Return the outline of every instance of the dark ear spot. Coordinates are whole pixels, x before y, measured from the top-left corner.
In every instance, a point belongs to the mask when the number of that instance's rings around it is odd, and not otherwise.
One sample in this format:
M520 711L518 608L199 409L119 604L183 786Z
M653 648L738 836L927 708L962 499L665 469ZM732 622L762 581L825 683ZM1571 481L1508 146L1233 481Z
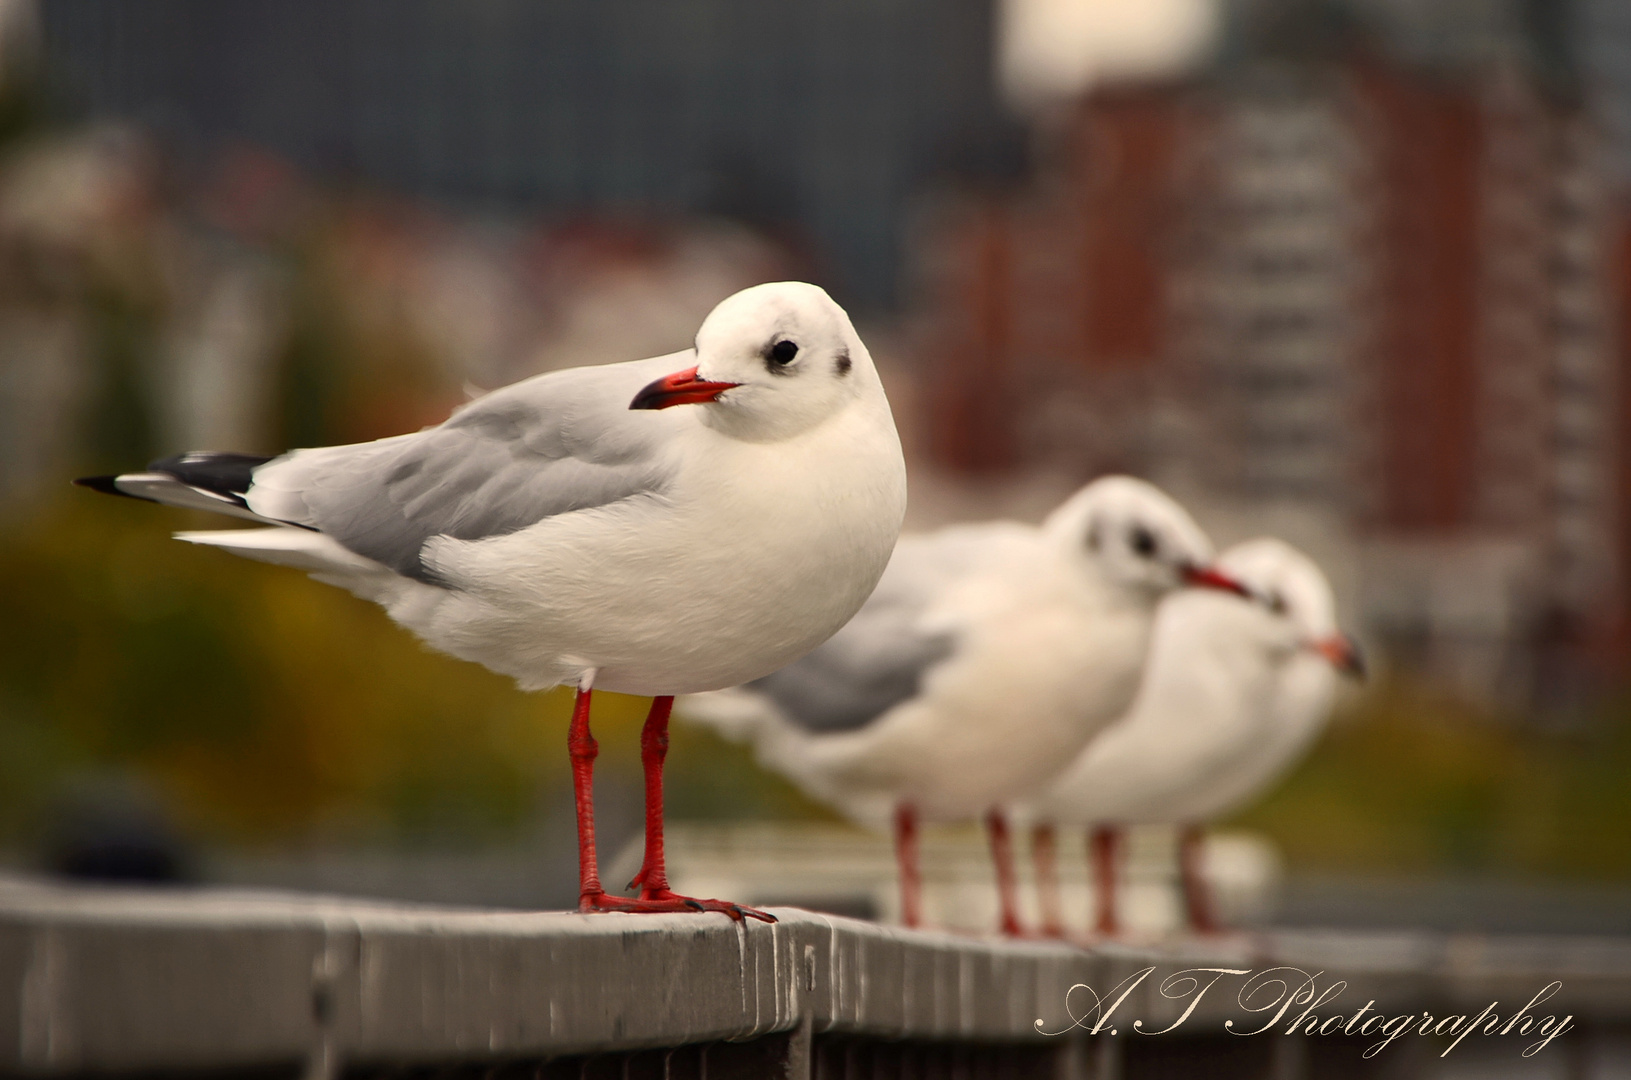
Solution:
M837 355L835 363L835 368L838 375L842 376L847 375L850 371L852 366L852 362L847 350L841 350Z

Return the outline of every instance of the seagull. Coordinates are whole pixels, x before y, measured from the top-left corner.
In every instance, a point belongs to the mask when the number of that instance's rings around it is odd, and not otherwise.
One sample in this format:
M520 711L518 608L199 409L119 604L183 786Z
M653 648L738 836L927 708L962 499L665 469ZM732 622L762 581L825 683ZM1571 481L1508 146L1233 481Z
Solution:
M892 817L901 872L902 919L909 926L921 922L916 845L918 820L965 821L984 815L997 868L1003 931L1019 934L1005 804L1033 792L1070 760L1099 728L1123 714L1137 690L1155 607L1162 596L1185 584L1240 590L1240 586L1211 568L1212 545L1187 513L1156 487L1119 475L1092 482L1051 513L1040 527L1012 522L966 524L901 539L876 591L846 628L799 661L737 690L687 699L681 713L740 741L752 741L760 761L862 825L885 828Z
M906 473L892 414L874 364L844 311L815 285L784 281L756 286L724 299L703 321L691 350L657 358L550 372L467 402L440 426L370 443L298 450L271 458L225 453L186 453L155 462L145 472L77 481L101 491L250 519L268 528L178 534L181 539L296 568L377 603L429 646L511 677L526 691L570 684L578 688L569 733L578 821L581 911L713 911L774 921L769 915L722 901L682 897L669 890L662 846L662 774L672 697L754 681L797 659L842 627L870 594L886 567L906 509ZM655 697L640 740L646 785L646 852L636 900L607 894L600 884L593 823L591 697L594 688Z
M1264 538L1233 546L1218 559L1218 569L1244 584L1259 602L1215 594L1185 593L1167 598L1158 613L1151 654L1138 698L1125 717L1099 735L1027 810L1046 830L1051 822L1091 825L1090 858L1095 867L1098 933L1115 934L1115 860L1122 826L1142 822L1180 825L1180 873L1188 919L1197 930L1215 930L1216 922L1198 871L1200 823L1228 813L1276 779L1300 757L1324 725L1332 706L1338 672L1359 676L1364 668L1357 646L1337 629L1333 593L1314 561L1280 540ZM1057 912L1057 886L1050 864L1038 865L1044 911Z

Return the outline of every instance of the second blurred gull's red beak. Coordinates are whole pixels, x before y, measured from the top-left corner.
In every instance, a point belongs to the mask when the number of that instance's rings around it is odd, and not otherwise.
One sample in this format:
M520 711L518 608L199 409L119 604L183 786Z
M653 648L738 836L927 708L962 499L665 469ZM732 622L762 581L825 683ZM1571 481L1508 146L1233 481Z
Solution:
M705 403L716 400L722 392L740 385L736 383L706 381L698 378L697 368L693 367L655 380L639 391L629 405L630 410L655 410L683 404Z
M1337 633L1310 643L1310 648L1330 662L1337 671L1362 681L1366 678L1367 670L1363 654L1354 640L1343 634Z
M1213 567L1187 564L1181 568L1182 580L1187 586L1209 588L1231 592L1251 599L1253 595L1243 584Z

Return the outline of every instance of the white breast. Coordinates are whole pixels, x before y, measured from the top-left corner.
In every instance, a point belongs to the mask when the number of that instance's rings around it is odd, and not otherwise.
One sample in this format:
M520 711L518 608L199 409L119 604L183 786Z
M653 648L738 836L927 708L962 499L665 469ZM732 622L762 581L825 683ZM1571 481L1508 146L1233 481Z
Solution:
M392 615L435 647L512 676L526 689L573 681L587 668L597 669L596 687L637 694L694 693L734 685L768 674L826 639L854 614L876 584L889 558L905 508L905 471L892 426L880 427L859 410L850 410L793 439L763 444L728 438L699 424L675 445L682 458L675 484L664 493L556 516L518 533L474 542L438 537L426 546L426 559L453 589L413 589L390 608Z

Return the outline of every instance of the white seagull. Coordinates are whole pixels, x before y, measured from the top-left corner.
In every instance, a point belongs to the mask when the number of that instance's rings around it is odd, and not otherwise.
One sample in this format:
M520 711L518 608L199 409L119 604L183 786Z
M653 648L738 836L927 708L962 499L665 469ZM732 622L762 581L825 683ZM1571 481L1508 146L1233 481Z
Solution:
M375 602L432 647L513 677L524 690L574 683L578 691L570 732L580 843L580 911L708 910L770 918L729 903L682 898L668 889L662 854L662 767L672 695L717 689L759 678L802 656L845 624L870 594L888 562L905 510L906 473L891 412L873 362L844 311L815 285L788 282L759 285L726 298L702 323L692 350L658 358L548 373L482 396L437 427L372 443L292 451L276 458L193 452L155 462L146 472L78 481L98 490L249 518L272 528L182 534L179 538L302 569ZM647 787L647 845L637 901L607 894L599 881L593 830L590 700L593 687L655 697L641 740Z
M1019 933L1004 807L1056 774L1098 729L1124 713L1138 687L1154 611L1160 598L1185 583L1239 589L1210 568L1211 543L1184 510L1153 486L1130 477L1108 477L1089 485L1054 511L1040 527L1009 522L963 525L901 540L876 592L846 628L799 661L744 688L687 700L681 713L755 745L760 761L858 822L878 828L894 818L901 872L903 921L912 926L921 918L915 839L917 820L963 821L986 815L998 872L1004 931Z
M1124 718L1099 735L1027 810L1040 822L1093 826L1089 855L1096 868L1097 930L1104 934L1115 933L1115 860L1122 826L1155 823L1180 825L1180 871L1189 921L1203 932L1216 926L1198 868L1200 825L1241 805L1295 763L1322 728L1333 703L1337 673L1362 674L1361 654L1337 626L1332 592L1319 566L1290 546L1275 539L1259 539L1232 547L1218 559L1219 569L1245 585L1260 603L1214 594L1187 593L1166 599L1158 614L1150 659L1137 701ZM1050 865L1038 865L1044 911L1058 912Z

